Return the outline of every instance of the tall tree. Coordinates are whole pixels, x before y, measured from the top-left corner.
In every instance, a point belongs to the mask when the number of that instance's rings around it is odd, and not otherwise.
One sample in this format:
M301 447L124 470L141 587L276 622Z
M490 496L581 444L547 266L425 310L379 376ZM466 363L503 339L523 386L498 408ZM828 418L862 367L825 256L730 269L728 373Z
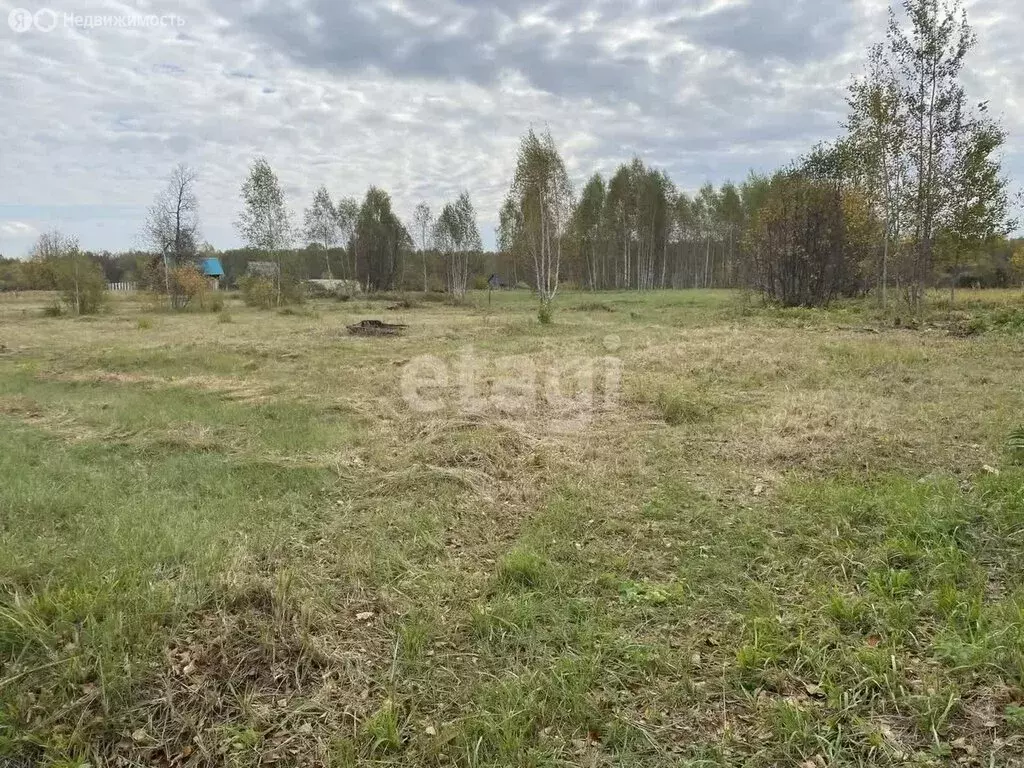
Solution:
M728 182L722 186L719 197L719 209L722 227L726 240L726 247L723 260L723 285L733 287L736 283L735 247L744 223L743 207L739 192L733 182Z
M41 263L50 262L71 255L80 251L79 241L76 237L65 235L57 230L41 233L30 252L30 257L34 262Z
M180 295L172 289L172 269L187 265L196 259L199 240L199 205L195 188L198 177L196 171L185 164L179 164L172 171L163 190L158 193L148 212L144 228L144 236L154 250L161 255L163 269L162 282L172 309L180 303Z
M57 290L66 306L76 315L92 314L100 308L106 288L106 282L103 271L97 260L82 252L77 238L65 235L55 230L41 235L33 247L30 255L38 283L35 287L44 287Z
M315 193L310 207L304 211L304 230L307 241L311 243L315 243L323 248L326 267L327 279L333 279L330 258L330 250L337 241L338 233L338 215L326 186L321 186Z
M336 202L335 211L340 241L350 254L349 275L352 280L358 280L358 276L355 246L354 242L360 209L360 203L353 197L342 197Z
M699 224L705 240L705 255L703 275L703 287L708 288L711 284L712 258L712 241L718 230L718 220L717 216L719 204L718 197L712 184L706 182L700 189L696 202Z
M498 247L503 254L507 255L511 265L512 281L515 286L519 283L519 260L524 257L525 245L523 237L523 229L522 214L515 200L510 196L504 202L499 212L499 224L497 230Z
M517 234L522 240L533 261L537 289L541 304L540 317L544 322L550 319L551 304L559 287L563 238L568 229L572 208L572 187L563 161L549 131L538 136L531 128L521 142L516 169L509 195L519 228Z
M595 173L585 185L574 213L572 224L573 234L583 268L584 282L592 291L602 287L603 277L600 267L598 249L602 242L604 225L606 189L604 180L599 173Z
M392 288L400 271L405 251L411 244L411 239L402 223L393 212L390 196L378 187L370 187L360 208L355 229L355 245L359 280L363 282L368 290L388 290Z
M883 239L879 269L880 301L883 309L887 307L891 250L901 239L907 172L908 115L893 70L887 66L884 46L876 46L871 49L866 77L855 81L851 87L848 102L851 110L847 125L854 154L863 169L868 198L879 212L883 225Z
M429 291L427 263L431 235L434 224L432 211L426 202L422 201L416 206L413 217L414 231L418 242L416 244L421 253L423 276L423 290L425 294Z
M951 205L951 186L957 161L957 148L963 145L962 133L968 129L964 116L968 111L961 76L965 58L977 42L958 0L940 6L939 0L904 0L903 5L910 27L903 26L895 12L890 11L888 42L891 57L890 70L908 117L909 127L908 157L911 177L909 208L912 219L913 243L908 266L908 297L914 307L919 306L933 265L936 231Z
M250 167L249 173L241 189L243 208L236 222L236 227L242 239L250 248L261 252L276 263L275 288L275 302L279 305L282 299L283 261L284 253L291 243L292 235L292 225L278 178L265 158L259 156Z
M684 193L680 193L675 200L673 215L678 243L678 251L676 265L672 281L673 287L696 287L696 269L692 266L693 256L693 245L698 237L698 214L696 202L692 200ZM687 254L691 263L688 265Z
M955 302L955 292L965 257L969 252L979 250L984 244L1007 234L1017 224L1009 218L1009 202L1006 179L1002 178L1000 164L992 155L1006 140L1006 132L993 122L983 117L971 121L966 131L958 133L949 204L949 220L939 238L940 249L950 271L950 300Z
M635 181L629 165L621 165L609 180L605 208L607 224L614 248L614 288L629 288L631 283L630 259L635 217Z
M480 250L482 246L474 209L467 192L463 192L456 201L445 205L434 227L434 241L445 255L447 289L451 295L459 299L464 298L467 289L470 253Z

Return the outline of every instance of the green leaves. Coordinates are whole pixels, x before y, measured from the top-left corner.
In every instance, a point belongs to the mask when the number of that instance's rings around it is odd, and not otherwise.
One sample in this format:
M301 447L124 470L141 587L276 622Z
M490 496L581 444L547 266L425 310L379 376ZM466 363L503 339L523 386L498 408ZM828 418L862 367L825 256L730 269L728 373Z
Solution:
M446 256L446 270L447 286L449 293L461 299L465 296L469 274L468 253L482 249L482 242L476 222L476 214L468 194L465 190L454 202L445 205L434 227L434 243Z
M517 158L517 166L507 201L501 215L502 243L511 242L528 253L533 260L538 294L545 300L553 299L558 288L562 248L562 235L568 230L573 204L573 191L564 162L549 131L539 136L531 129L522 140Z
M411 239L405 227L393 211L390 195L379 187L372 186L367 192L359 211L355 226L355 239L358 267L358 279L365 282L368 289L387 290L393 286L400 270L404 252L411 244Z
M245 243L251 248L271 253L287 248L291 240L291 222L279 180L266 158L257 157L251 166L247 177L240 190L244 206L236 224L237 231Z

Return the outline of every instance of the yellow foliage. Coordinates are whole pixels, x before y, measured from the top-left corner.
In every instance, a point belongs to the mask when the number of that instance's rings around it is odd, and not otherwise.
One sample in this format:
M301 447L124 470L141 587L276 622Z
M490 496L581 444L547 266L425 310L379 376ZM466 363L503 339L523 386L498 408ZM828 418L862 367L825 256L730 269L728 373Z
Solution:
M1011 266L1018 280L1024 283L1024 245L1017 247L1011 258Z
M173 293L182 298L182 306L188 305L192 300L196 300L201 309L205 309L206 301L209 290L209 283L207 279L194 265L182 266L171 270L171 288Z

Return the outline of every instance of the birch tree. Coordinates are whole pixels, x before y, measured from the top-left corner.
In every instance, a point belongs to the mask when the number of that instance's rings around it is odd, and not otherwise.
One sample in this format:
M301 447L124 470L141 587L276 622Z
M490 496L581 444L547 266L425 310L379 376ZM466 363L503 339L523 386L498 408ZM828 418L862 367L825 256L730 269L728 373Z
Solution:
M333 279L330 257L330 251L337 241L339 228L337 212L326 187L322 185L314 194L312 205L304 211L304 231L307 241L318 244L323 248L326 267L327 279Z
M584 281L592 291L602 287L602 276L600 268L599 248L602 246L606 191L605 183L600 174L594 174L583 189L580 200L573 217L573 234L583 267Z
M533 262L537 290L541 305L539 315L542 322L549 322L551 317L551 304L557 293L560 275L563 237L568 230L573 204L571 184L563 161L549 132L538 135L531 129L522 140L517 158L517 165L509 196L513 208L518 214L519 234Z
M886 301L891 246L906 252L899 274L908 302L915 311L920 307L926 286L933 277L937 256L951 262L956 274L965 247L998 231L1006 225L1005 181L999 174L998 152L1005 142L1005 132L984 117L984 104L976 110L969 105L961 79L965 60L977 42L960 1L903 0L901 15L891 9L886 44L871 50L867 76L851 88L849 127L871 187L880 191L883 226L882 291Z
M524 258L525 244L523 240L523 233L522 214L515 200L510 196L504 202L499 212L499 224L496 232L499 250L509 258L512 269L512 283L517 286L519 282L519 273L518 269L520 260Z
M1006 141L1006 132L999 126L986 118L972 120L966 131L958 132L956 157L951 187L949 221L939 239L940 258L946 263L950 273L950 301L954 303L957 283L960 277L966 255L999 237L1006 235L1017 224L1009 218L1009 200L1006 180L1002 177L1000 163L992 155Z
M907 112L909 125L908 162L911 174L908 206L912 214L913 242L910 256L907 290L911 305L916 309L922 301L924 288L933 266L936 230L949 211L950 191L960 131L965 130L963 116L967 110L965 93L960 80L964 59L977 42L958 1L940 6L938 0L904 0L903 5L910 27L904 28L896 14L890 10L888 42L891 55L890 66L897 91Z
M866 77L853 82L848 100L851 110L847 125L855 152L866 176L869 198L875 206L883 223L883 238L879 280L881 305L884 310L888 304L891 250L901 239L907 172L906 154L908 121L905 104L892 71L886 66L885 53L883 46L874 46L869 55L869 67Z
M431 245L430 240L434 225L433 214L428 204L424 200L416 206L413 217L414 232L418 242L416 243L421 253L423 276L423 290L425 294L429 291L427 265L428 251Z
M350 262L348 267L351 279L358 281L357 257L355 243L356 228L360 210L360 205L357 200L351 197L341 197L334 206L340 241L349 252Z
M407 231L392 209L390 196L380 188L371 186L358 213L355 230L355 248L360 275L368 291L392 289L400 270L404 254L411 241Z
M243 208L236 222L236 227L242 240L252 249L262 253L277 264L274 289L276 305L280 305L282 300L283 261L284 253L290 245L292 236L292 225L278 178L265 158L259 157L252 164L247 177L241 188Z
M449 294L458 299L463 299L466 293L469 270L469 254L482 248L474 209L467 192L463 192L456 201L445 205L434 227L434 241L444 254L446 266L446 281Z

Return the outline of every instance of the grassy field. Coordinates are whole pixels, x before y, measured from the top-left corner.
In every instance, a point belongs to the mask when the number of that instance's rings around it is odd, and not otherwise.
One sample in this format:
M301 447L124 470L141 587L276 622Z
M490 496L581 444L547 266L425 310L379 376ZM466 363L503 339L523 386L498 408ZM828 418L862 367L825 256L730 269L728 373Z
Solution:
M782 766L1024 765L1024 471L1006 443L1024 419L1024 300L1020 293L965 293L956 308L936 303L926 322L879 316L863 302L821 311L772 309L727 291L559 296L555 325L541 326L525 293L477 294L464 308L423 301L390 311L386 302L312 302L286 313L249 310L232 298L222 314L159 314L134 297L115 297L108 312L95 318L43 318L44 295L0 298L0 765L324 766ZM618 368L621 379L599 378L595 408L541 395L511 409L486 396L491 386L579 358ZM424 354L445 362L449 379L431 390L441 409L427 413L411 404L402 381ZM403 338L356 338L343 327L366 317L407 323ZM467 400L458 371L463 360L476 360L477 399Z

